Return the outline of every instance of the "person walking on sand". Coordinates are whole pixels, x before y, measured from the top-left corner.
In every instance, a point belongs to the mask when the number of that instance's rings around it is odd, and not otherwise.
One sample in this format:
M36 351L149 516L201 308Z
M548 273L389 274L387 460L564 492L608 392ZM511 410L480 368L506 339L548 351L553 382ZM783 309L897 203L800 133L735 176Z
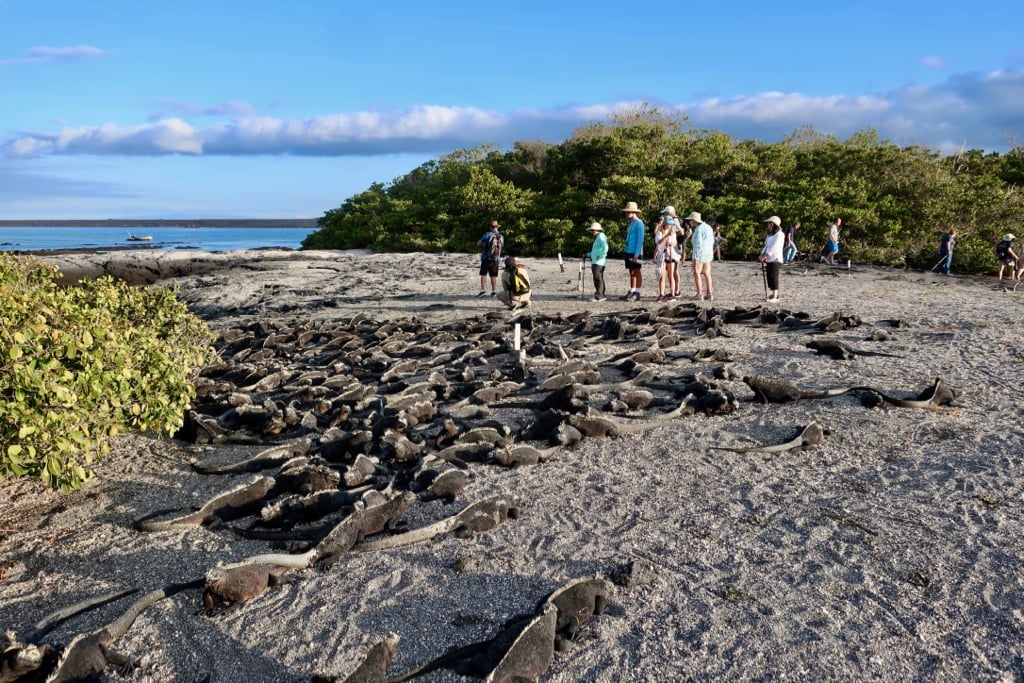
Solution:
M784 239L785 239L783 252L784 256L783 262L788 264L793 262L797 253L797 247L795 243L795 232L800 228L801 224L799 221L795 221L793 224L783 230Z
M938 269L941 274L946 275L950 275L951 264L953 256L956 240L956 231L951 228L948 232L943 234L940 240L939 250L942 259L933 270Z
M644 223L638 218L639 210L636 202L628 202L623 210L628 220L625 254L625 266L629 275L629 290L622 300L628 301L639 301L642 284L643 246L645 228Z
M588 230L594 239L590 255L592 274L595 291L594 296L589 300L593 302L602 302L607 300L606 294L604 276L608 251L608 243L607 238L600 223L594 222L589 226Z
M676 229L675 220L663 214L657 226L654 234L655 248L655 261L661 266L658 281L659 294L656 301L665 301L674 299L674 289L676 281L676 267L679 256L676 250Z
M497 298L514 311L529 305L531 297L531 292L529 274L525 266L517 261L513 256L507 256L504 261L504 269L501 275L501 291Z
M767 293L766 300L772 302L779 300L779 283L781 267L784 260L784 247L785 239L781 231L781 219L777 216L772 216L764 221L768 225L769 233L765 240L765 245L758 257L758 259L766 270L765 276Z
M1004 268L1009 267L1009 275L1010 279L1016 279L1016 272L1018 256L1013 247L1013 241L1017 238L1011 233L1006 233L994 249L999 262L998 280L1002 281Z
M497 281L499 266L504 240L500 233L500 223L496 220L492 220L486 232L477 242L477 246L481 248L481 260L479 273L480 277L480 291L477 296L482 297L486 295L486 281L489 276L492 297L497 296Z
M695 300L714 300L713 282L711 272L711 265L714 255L714 235L711 226L703 221L700 212L691 212L685 220L692 232L691 243L692 266L696 290Z
M728 241L721 233L722 225L716 221L713 225L714 245L715 260L722 261L721 246Z
M842 222L841 218L836 218L830 226L829 229L827 245L827 255L824 261L831 265L835 265L835 258L839 251L840 239L840 229Z

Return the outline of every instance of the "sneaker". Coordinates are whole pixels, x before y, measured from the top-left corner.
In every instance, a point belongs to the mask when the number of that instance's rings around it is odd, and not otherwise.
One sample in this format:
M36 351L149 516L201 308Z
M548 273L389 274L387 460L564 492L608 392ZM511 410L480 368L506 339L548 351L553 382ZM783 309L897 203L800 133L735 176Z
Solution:
M713 301L714 299L713 295L709 294L704 297L704 299L709 301Z
M655 299L656 302L661 302L666 300L666 296L664 295L658 295Z
M627 292L626 294L619 298L623 301L630 301L632 297L632 292Z
M630 300L632 301L639 302L641 298L640 292L636 291L632 292Z
M589 298L589 302L597 302L605 300L595 296L593 296Z
M495 297L496 297L496 291L492 291L490 296Z
M482 297L486 295L486 290L482 290L478 293L477 297Z
M595 297L593 300L596 302L602 302L607 301L607 297L602 297Z

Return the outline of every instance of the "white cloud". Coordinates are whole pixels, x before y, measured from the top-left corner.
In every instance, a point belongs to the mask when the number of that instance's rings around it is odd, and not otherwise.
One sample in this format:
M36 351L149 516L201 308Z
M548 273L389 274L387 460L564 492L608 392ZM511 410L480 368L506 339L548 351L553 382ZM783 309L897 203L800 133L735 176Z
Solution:
M0 67L55 62L84 61L100 58L107 55L106 50L87 45L76 45L78 46L59 47L37 46L27 50L27 57L4 59L0 59Z
M936 56L925 56L920 60L923 65L930 68L939 69L946 67L946 61L942 57Z
M95 127L67 127L55 133L25 132L0 144L9 157L28 157L48 154L191 155L259 155L366 156L401 153L440 155L461 147L485 143L505 147L518 140L564 141L579 126L608 120L614 113L636 108L639 102L625 102L506 112L491 111L479 108L420 105L403 110L338 113L302 119L251 115L248 104L232 102L212 107L175 106L186 115L237 114L237 118L198 128L179 118L163 118L145 125L123 126L113 123ZM777 140L805 125L842 138L865 128L875 128L881 136L898 144L915 144L944 150L957 149L966 141L969 147L998 151L1007 149L1007 140L1024 138L1024 70L958 74L939 84L907 86L890 92L861 95L812 96L799 93L768 92L731 98L709 98L694 103L658 104L660 110L684 112L696 128L718 129L739 138Z

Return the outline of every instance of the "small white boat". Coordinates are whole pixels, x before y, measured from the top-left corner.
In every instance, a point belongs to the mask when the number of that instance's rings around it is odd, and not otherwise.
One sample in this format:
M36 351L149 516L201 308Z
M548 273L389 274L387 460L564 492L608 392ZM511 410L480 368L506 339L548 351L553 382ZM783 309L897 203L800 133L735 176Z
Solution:
M138 236L134 234L130 233L126 241L135 242L148 242L153 240L153 236Z

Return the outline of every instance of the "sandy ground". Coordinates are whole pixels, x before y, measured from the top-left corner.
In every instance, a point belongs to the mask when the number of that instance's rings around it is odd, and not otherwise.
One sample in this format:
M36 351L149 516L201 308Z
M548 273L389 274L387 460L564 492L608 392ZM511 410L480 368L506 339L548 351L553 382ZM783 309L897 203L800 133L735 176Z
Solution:
M918 392L939 375L959 394L956 410L944 412L895 407L865 408L854 395L765 407L739 379L723 383L740 401L732 415L681 417L671 426L632 436L586 440L537 466L511 469L471 464L477 479L457 503L418 503L404 516L411 529L444 516L471 500L496 492L514 493L524 501L520 518L465 540L451 538L389 551L347 555L329 571L301 570L293 583L267 592L228 615L201 617L199 591L185 592L145 610L117 647L140 661L130 672L107 671L110 681L289 681L342 672L363 643L390 630L402 638L390 672L398 674L460 645L487 637L569 579L611 572L631 560L639 570L630 585L617 587L607 611L592 622L570 652L557 654L542 681L781 680L1024 681L1024 437L1021 402L1023 292L1007 291L991 278L948 277L908 271L804 265L783 270L781 307L819 317L835 311L861 316L864 325L830 335L856 347L895 354L834 361L804 348L809 336L768 325L729 325L729 338L682 340L679 349L722 348L731 353L735 375L767 375L814 389L869 384L902 396ZM148 589L195 578L216 564L268 552L268 544L205 528L149 533L134 532L131 520L161 509L195 507L250 475L200 476L189 466L195 459L241 460L260 446L198 446L142 435L121 437L86 490L66 496L48 494L29 481L0 484L0 625L23 634L44 615L83 598L123 588ZM479 300L475 255L373 255L360 252L263 252L168 255L164 264L127 262L142 255L66 256L56 260L65 272L121 271L145 282L171 275L183 299L216 330L268 318L289 325L365 314L379 320L414 316L440 327L504 310L489 297ZM627 316L657 307L651 267L640 303L622 302L626 275L619 263L609 265L609 302L590 304L577 293L578 263L529 258L535 300L526 315L590 314ZM752 307L764 298L758 265L726 262L715 264L716 308ZM734 453L711 447L781 443L814 418L832 432L820 446L776 454ZM58 642L113 619L124 602L76 618L50 636ZM569 354L597 360L623 348L600 340ZM891 332L892 342L864 341L878 328ZM495 414L512 423L525 417L512 408ZM423 680L463 680L448 671ZM693 278L684 278L683 294L693 293Z

